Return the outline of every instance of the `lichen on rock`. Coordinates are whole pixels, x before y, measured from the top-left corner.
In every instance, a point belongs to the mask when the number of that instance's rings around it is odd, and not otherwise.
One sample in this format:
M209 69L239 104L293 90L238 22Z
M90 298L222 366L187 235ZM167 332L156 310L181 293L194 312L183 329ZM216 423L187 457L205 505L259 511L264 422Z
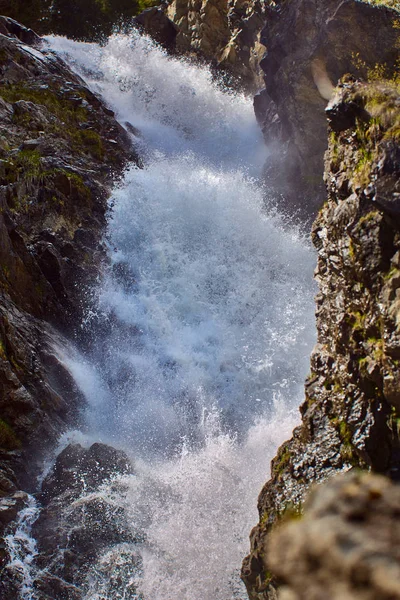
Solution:
M397 129L400 101L397 85L391 82L363 83L345 77L327 108L329 131L329 146L325 159L325 179L328 197L313 225L312 238L318 252L316 277L319 287L316 312L318 339L311 357L311 372L305 384L306 399L301 407L302 423L293 433L292 439L284 444L272 462L272 478L264 487L259 497L260 521L251 534L251 553L244 561L242 574L251 600L273 598L276 573L266 554L269 536L288 506L300 509L311 485L325 480L333 475L356 467L398 478L400 463L398 427L398 385L400 374L398 299L400 228L398 216L400 175L399 146Z

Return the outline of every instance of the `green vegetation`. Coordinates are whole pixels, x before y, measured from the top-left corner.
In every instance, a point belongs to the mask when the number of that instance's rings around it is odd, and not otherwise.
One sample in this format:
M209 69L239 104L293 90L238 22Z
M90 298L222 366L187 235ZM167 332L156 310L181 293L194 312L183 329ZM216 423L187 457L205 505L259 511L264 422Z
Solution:
M2 340L0 340L0 359L5 360L7 360L7 356L5 346Z
M23 83L1 85L0 94L7 102L13 103L20 100L24 100L46 108L55 119L46 125L46 132L67 141L73 151L80 154L87 154L98 160L102 160L104 156L104 146L100 135L92 129L81 129L80 124L88 121L88 111L83 107L73 102L66 96L54 89L42 87L38 88L30 87ZM21 150L15 157L9 158L5 168L7 172L6 183L13 183L19 179L24 172L24 179L36 178L41 175L40 156L38 151ZM40 120L36 122L32 113L21 110L14 113L14 122L32 131L43 129ZM86 100L85 91L77 89L73 92L75 96L79 94ZM46 112L43 118L47 118Z
M102 140L100 136L97 132L90 130L83 130L78 132L79 141L84 149L90 154L97 159L100 160L103 158L104 152L104 148Z
M292 454L287 446L282 446L278 451L277 457L274 459L272 467L272 475L279 477L282 473L285 468L289 463L292 456Z
M86 120L88 115L86 109L80 106L76 106L65 96L50 88L45 88L41 87L35 88L20 82L15 84L7 84L0 87L0 94L7 102L12 103L21 100L29 101L39 105L45 106L50 112L66 125L77 124ZM18 114L15 118L18 124L18 120L25 117Z
M14 431L4 420L0 419L0 448L8 450L15 450L21 448L21 442L17 437Z
M277 513L277 521L275 525L285 523L289 521L296 520L301 518L303 514L303 506L301 502L297 503L290 502L285 505L283 509Z

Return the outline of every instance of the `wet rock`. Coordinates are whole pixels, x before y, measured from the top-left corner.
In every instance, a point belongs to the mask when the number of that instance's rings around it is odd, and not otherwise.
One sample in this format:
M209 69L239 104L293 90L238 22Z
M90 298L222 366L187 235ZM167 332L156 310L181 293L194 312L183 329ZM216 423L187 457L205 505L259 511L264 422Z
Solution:
M35 582L35 594L39 600L82 600L83 596L83 592L77 587L66 582L59 578L45 573L41 578Z
M14 521L18 513L26 506L28 497L26 493L21 491L18 491L5 498L0 498L0 531L4 531L11 522Z
M67 491L75 496L80 495L83 491L90 492L97 488L103 483L116 475L128 475L133 473L133 467L125 453L104 444L95 443L88 450L77 444L70 444L58 455L54 468L42 483L42 501L47 504L53 498Z
M137 16L133 20L139 29L143 31L151 37L158 43L169 51L174 51L176 44L176 38L178 30L177 26L169 19L161 7L152 7L145 10Z
M304 218L315 218L318 209L324 200L323 173L323 158L327 145L327 125L324 110L339 78L347 74L357 77L366 77L368 69L374 69L377 64L385 65L389 72L394 70L399 56L397 23L400 14L387 6L373 6L367 2L348 0L341 2L337 0L292 0L288 2L268 2L265 26L261 35L261 42L268 48L260 65L264 73L265 89L263 98L264 116L258 99L257 113L267 144L275 143L277 147L272 146L272 156L279 155L268 174L267 182L278 198L281 208L286 209L291 213L299 209ZM337 116L330 110L332 131L340 131L352 126L359 109L357 104L346 103Z
M0 16L0 33L3 35L14 37L26 44L31 45L40 45L41 39L35 32L19 23L11 18L10 17Z
M398 102L399 94L394 84L384 82L367 84L346 80L342 82L328 109L334 128L329 131L329 146L325 160L325 179L328 197L313 225L312 240L319 253L315 276L320 290L316 298L317 344L312 352L310 373L305 386L305 400L301 408L302 424L294 430L292 439L281 446L271 465L271 479L261 491L258 502L260 521L251 533L251 552L244 562L242 573L251 600L274 598L281 573L265 554L272 532L285 514L299 514L311 486L354 467L381 473L398 480L400 469L399 416L400 342L398 289L400 280L400 222L393 211L400 191L400 176L394 149L388 170L382 167L386 159L388 143L392 148L398 147L396 110L376 126L379 115L387 115ZM353 114L354 105L360 118L347 120L339 127L334 119ZM386 189L387 202L380 202L379 189ZM309 598L318 596L299 595L294 598Z
M125 544L127 553L135 556L135 544L144 540L128 520L124 499L125 489L119 477L133 474L133 467L127 456L122 452L104 444L96 443L87 449L77 444L71 444L60 453L51 472L43 482L41 497L44 507L33 527L33 533L37 542L39 554L36 560L37 567L45 573L39 574L34 588L48 594L49 586L56 582L52 598L55 600L64 598L69 585L73 586L73 597L83 594L96 570L98 561L115 547ZM102 486L106 486L106 491L102 492Z
M91 300L87 291L107 259L101 242L106 221L105 216L110 186L129 161L139 162L128 134L114 119L112 113L61 60L44 50L39 37L12 19L0 17L0 333L0 490L5 516L15 516L16 505L14 494L21 489L33 491L41 460L66 428L77 426L80 418L79 406L83 406L85 401L55 349L68 348L66 337L80 330L80 321ZM10 577L1 575L3 586L0 593L2 597L17 598ZM29 44L34 45L34 52L29 52Z
M276 528L269 538L266 550L267 561L282 584L278 598L298 600L316 600L322 598L356 598L360 600L394 600L400 598L399 582L400 578L400 488L383 477L367 474L348 474L333 479L328 483L315 488L307 501L303 516L299 519L290 519Z

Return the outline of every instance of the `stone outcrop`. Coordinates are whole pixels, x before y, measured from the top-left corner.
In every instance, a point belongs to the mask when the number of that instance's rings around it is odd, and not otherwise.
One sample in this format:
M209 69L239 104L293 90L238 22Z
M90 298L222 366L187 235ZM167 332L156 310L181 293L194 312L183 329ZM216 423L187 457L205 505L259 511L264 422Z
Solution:
M358 473L338 476L327 483L315 488L305 506L304 515L299 519L289 519L276 528L267 543L266 552L267 561L281 582L279 600L319 600L323 598L342 600L346 599L369 600L398 600L400 596L400 487L381 476Z
M137 160L130 137L115 120L112 113L60 59L43 49L37 35L8 18L0 17L0 499L0 515L13 513L8 508L19 489L33 491L37 464L66 427L77 423L83 400L60 356L68 344L67 337L79 331L81 318L90 302L89 288L98 275L105 258L105 250L100 242L104 231L109 188L128 160ZM0 522L0 536L7 521L4 517Z
M176 39L178 31L177 27L168 17L164 8L159 6L149 8L143 11L137 16L133 20L138 29L148 35L159 44L172 53L176 51Z
M312 237L319 254L316 276L319 287L317 299L317 344L311 356L311 372L306 383L306 399L301 407L302 423L293 433L293 437L281 447L271 465L272 477L259 496L260 522L251 534L251 552L244 562L242 574L251 600L275 599L273 570L265 553L270 533L286 513L299 513L310 486L342 471L357 467L399 478L400 456L399 450L400 328L398 289L400 268L400 151L399 147L400 97L396 85L386 82L370 84L358 83L349 78L342 82L336 95L327 108L329 127L329 148L326 155L325 176L328 198L314 223Z
M178 31L176 38L176 51L182 54L192 54L203 59L214 66L232 76L236 85L240 85L250 91L258 91L262 86L262 80L259 68L259 63L265 50L260 41L260 33L264 23L264 3L257 0L173 0L167 8L167 15L176 26Z
M32 588L38 600L79 600L84 598L90 584L90 579L97 567L97 560L101 555L117 546L119 550L124 544L134 546L142 537L133 532L122 507L114 501L111 494L101 493L102 486L112 484L120 499L123 494L123 485L119 477L133 474L133 468L128 458L124 453L104 444L96 443L86 450L78 444L68 445L58 456L53 468L42 484L40 515L33 525L32 534L36 541L37 555L31 563ZM17 597L20 584L20 570L12 565L7 565L3 571L0 587L1 597L5 600L11 600ZM134 549L129 554L132 568L139 568L139 558L135 556Z
M305 217L314 217L324 198L323 176L323 156L327 146L327 130L324 110L331 93L339 78L348 73L364 78L369 68L374 69L377 64L385 67L389 73L393 70L399 57L398 30L399 12L386 6L376 6L356 0L279 0L268 4L265 26L260 39L267 49L260 66L264 72L265 90L255 99L255 111L271 153L265 172L267 183L274 189L281 207L287 208L291 215L296 208Z

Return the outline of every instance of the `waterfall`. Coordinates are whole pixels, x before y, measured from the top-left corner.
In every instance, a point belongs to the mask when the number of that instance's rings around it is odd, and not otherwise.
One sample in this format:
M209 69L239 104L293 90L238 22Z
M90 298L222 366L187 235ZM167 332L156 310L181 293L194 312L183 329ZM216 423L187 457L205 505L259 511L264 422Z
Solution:
M145 532L140 549L140 565L134 573L126 567L132 550L123 543L105 552L91 577L87 600L142 597L146 600L227 600L246 597L239 577L240 563L248 548L248 533L257 520L256 497L268 477L269 461L295 424L314 335L312 270L315 258L306 240L272 205L258 175L267 155L256 123L250 98L225 90L208 71L183 59L171 58L145 36L134 34L112 36L104 47L49 36L47 43L83 77L90 88L101 95L130 133L144 160L144 169L131 165L111 196L107 238L110 266L96 290L97 308L88 318L105 324L89 355L63 357L87 399L87 440L97 439L125 450L135 462L136 476L124 477L125 494L121 501L133 529ZM120 577L110 588L110 574L117 569ZM133 579L137 592L130 592Z

